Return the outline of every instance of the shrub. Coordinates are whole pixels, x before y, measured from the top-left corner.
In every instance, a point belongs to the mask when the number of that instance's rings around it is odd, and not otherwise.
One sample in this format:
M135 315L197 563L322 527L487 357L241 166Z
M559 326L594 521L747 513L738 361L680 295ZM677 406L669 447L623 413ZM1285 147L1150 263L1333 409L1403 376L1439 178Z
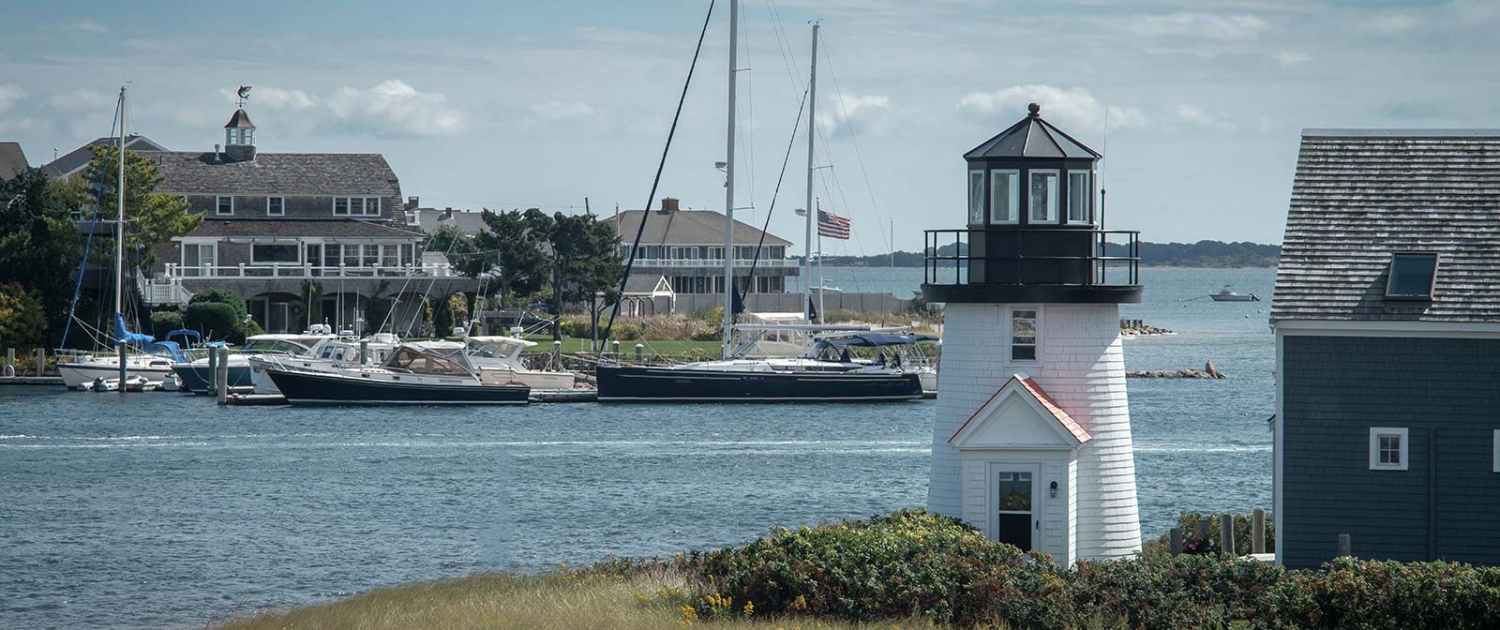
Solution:
M1266 600L1266 604L1255 617L1255 628L1333 628L1357 630L1412 629L1449 629L1458 630L1500 627L1500 568L1488 567L1480 568L1449 562L1407 563L1340 558L1325 564L1319 571L1288 572L1289 579L1282 580Z
M20 283L7 283L0 286L0 342L6 346L24 349L44 346L47 326L46 315L36 294L27 290Z
M210 288L196 292L189 301L189 305L203 303L220 303L229 305L233 310L236 316L236 321L242 321L249 315L243 298L237 293L226 289Z
M592 334L592 325L589 317L579 316L564 316L560 322L560 330L562 335L577 338L590 338Z
M175 311L159 311L151 313L151 334L159 340L165 340L168 332L178 329L183 328L183 317L182 313Z
M1198 539L1196 535L1198 522L1205 517L1199 512L1185 512L1180 515L1178 525L1182 530L1184 538L1184 552L1192 554L1207 554L1211 555L1220 553L1220 519L1216 515L1207 517L1210 523L1209 534L1206 539ZM1232 514L1234 533L1234 554L1238 556L1249 555L1252 551L1251 529L1252 517L1247 514ZM1275 552L1275 534L1272 516L1268 511L1265 518L1266 553ZM1163 534L1151 547L1159 547L1164 551L1169 547L1169 534Z
M232 305L220 302L199 302L189 304L183 316L183 327L199 331L203 335L204 341L219 340L242 341L244 336L240 334L240 321Z

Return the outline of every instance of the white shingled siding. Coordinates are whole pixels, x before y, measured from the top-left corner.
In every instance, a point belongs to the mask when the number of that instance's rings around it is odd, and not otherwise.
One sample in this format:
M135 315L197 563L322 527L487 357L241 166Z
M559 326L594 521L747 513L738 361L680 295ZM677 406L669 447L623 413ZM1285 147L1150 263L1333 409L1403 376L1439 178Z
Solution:
M1045 547L1063 549L1054 557L1105 558L1127 556L1141 549L1132 445L1116 305L1016 305L1038 311L1038 361L1009 362L1009 306L996 304L948 304L940 369L942 375L935 421L928 510L961 518L986 528L988 505L969 504L977 496L988 504L988 480L983 469L971 470L947 440L1017 371L1028 374L1094 438L1078 451L1076 466L1068 465L1067 499L1077 507L1062 514L1043 513L1045 518L1072 525L1061 530L1062 542L1042 538ZM1061 470L1044 471L1043 478L1061 474ZM1048 492L1045 483L1040 486L1043 496ZM1049 535L1055 530L1045 523Z

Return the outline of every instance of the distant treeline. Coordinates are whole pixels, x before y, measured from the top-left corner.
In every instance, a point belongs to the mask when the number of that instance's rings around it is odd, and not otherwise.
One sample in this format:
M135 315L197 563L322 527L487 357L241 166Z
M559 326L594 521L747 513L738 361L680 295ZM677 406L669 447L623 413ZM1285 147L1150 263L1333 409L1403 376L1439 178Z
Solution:
M1242 242L1224 242L1212 240L1204 240L1194 243L1159 243L1141 242L1138 247L1142 266L1227 268L1236 267L1276 267L1281 246ZM923 267L924 255L918 252L897 251L893 254L882 254L867 256L829 256L824 258L824 265L858 267ZM1106 250L1108 256L1123 256L1127 254L1123 245L1111 243ZM952 255L956 246L950 244L939 249L940 255Z

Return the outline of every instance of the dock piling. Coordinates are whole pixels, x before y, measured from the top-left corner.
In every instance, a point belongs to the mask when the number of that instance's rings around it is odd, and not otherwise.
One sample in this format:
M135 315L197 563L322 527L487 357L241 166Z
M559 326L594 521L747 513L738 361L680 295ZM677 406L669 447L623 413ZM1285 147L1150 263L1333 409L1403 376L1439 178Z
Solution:
M215 377L215 383L217 395L217 402L222 405L226 403L229 388L228 383L228 356L229 352L227 347L221 347L216 350L218 355L217 370Z
M1183 550L1183 531L1181 527L1175 527L1170 529L1169 533L1170 549L1171 555L1180 555Z
M1254 554L1261 554L1265 553L1265 511L1261 508L1255 508L1252 513L1251 528L1251 552Z
M16 376L14 367L15 363L15 348L7 348L7 358L3 373L5 377L12 377Z
M46 357L46 350L43 348L36 348L36 376L41 377L45 375Z
M635 361L638 363L643 361L644 347L642 343L637 343L634 348L635 352Z
M208 393L215 394L217 390L218 356L217 348L210 347L207 354L208 376Z
M369 356L368 351L368 340L361 339L359 346L359 360L361 365L367 365Z
M1352 555L1351 550L1351 546L1350 535L1346 533L1342 533L1338 535L1338 557L1347 557Z
M552 362L555 369L561 369L561 349L562 343L558 340L554 340L553 345L553 349Z
M1231 556L1236 555L1233 517L1230 513L1220 514L1220 536L1221 548L1223 553Z
M1196 525L1196 536L1206 541L1210 536L1210 529L1211 523L1209 518L1200 516L1197 520Z

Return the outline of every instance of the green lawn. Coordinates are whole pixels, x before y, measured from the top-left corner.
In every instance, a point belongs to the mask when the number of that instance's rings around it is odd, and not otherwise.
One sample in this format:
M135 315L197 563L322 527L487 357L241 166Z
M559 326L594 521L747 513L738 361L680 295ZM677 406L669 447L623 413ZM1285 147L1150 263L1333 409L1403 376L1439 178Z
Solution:
M718 341L661 341L639 340L637 341L620 341L620 353L627 357L632 357L636 343L643 344L646 357L662 356L678 358L701 358L706 357L715 358L720 355L720 345ZM589 340L571 337L562 337L562 352L572 354L588 351ZM549 334L534 335L524 337L539 344L528 349L527 353L550 353L552 349L552 339Z

